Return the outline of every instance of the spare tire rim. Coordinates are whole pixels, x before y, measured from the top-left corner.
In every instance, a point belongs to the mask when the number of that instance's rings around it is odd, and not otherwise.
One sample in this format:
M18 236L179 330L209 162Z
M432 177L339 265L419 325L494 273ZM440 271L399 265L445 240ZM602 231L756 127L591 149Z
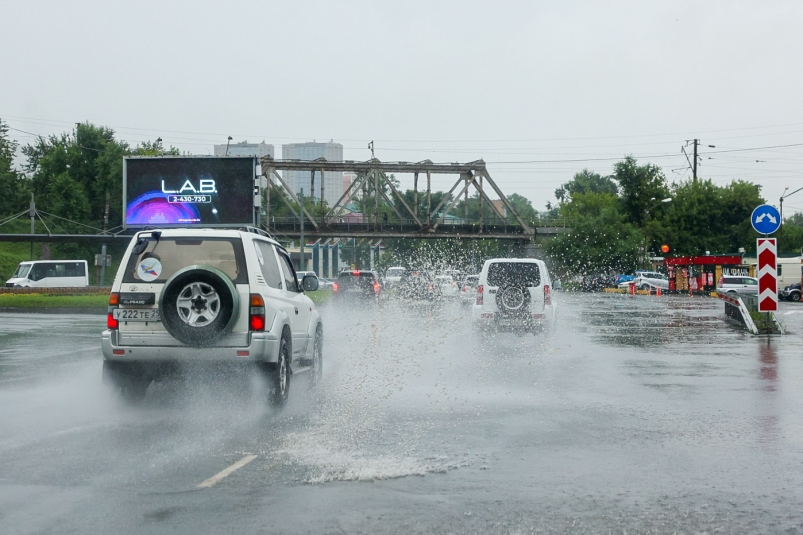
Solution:
M512 310L518 310L524 305L525 299L525 290L518 288L507 288L499 291L498 298L501 304L505 309Z
M185 286L181 291L176 301L177 310L180 318L183 322L192 327L203 327L209 325L218 317L221 307L220 297L216 289L212 286L203 282L194 282Z

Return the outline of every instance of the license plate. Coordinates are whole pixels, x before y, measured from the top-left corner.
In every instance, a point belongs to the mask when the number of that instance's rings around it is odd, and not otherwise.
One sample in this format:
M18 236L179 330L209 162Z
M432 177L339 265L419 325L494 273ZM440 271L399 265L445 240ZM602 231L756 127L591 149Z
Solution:
M160 313L158 309L115 309L113 312L113 318L120 321L151 322L160 321Z

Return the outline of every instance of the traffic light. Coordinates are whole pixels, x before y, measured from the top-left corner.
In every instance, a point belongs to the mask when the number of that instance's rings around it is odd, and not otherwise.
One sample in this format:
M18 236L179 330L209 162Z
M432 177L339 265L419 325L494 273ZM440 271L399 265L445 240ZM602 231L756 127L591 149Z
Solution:
M660 247L662 253L667 253L670 251L670 247L668 245L664 244Z

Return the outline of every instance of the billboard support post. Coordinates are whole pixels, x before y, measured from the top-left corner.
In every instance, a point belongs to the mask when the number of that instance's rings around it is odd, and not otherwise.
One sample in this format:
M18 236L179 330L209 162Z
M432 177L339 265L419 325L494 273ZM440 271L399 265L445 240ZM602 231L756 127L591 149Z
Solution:
M101 256L100 277L99 286L104 286L105 280L105 273L106 261L107 247L104 243L101 248Z

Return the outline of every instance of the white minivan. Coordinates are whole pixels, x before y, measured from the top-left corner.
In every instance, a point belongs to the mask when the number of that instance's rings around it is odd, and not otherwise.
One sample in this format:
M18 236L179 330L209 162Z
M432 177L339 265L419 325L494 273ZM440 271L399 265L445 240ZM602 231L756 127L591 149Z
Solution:
M384 280L383 280L385 287L389 289L398 285L402 277L406 271L406 267L397 266L395 267L391 267L386 270Z
M41 260L39 261L29 261L21 262L10 279L6 283L6 287L32 287L46 288L69 287L85 287L89 285L87 260Z
M550 275L544 262L536 259L522 258L497 258L485 261L478 281L476 299L472 307L472 317L475 325L481 328L499 331L536 333L541 327L551 324L555 318L555 304L552 298L552 284Z

